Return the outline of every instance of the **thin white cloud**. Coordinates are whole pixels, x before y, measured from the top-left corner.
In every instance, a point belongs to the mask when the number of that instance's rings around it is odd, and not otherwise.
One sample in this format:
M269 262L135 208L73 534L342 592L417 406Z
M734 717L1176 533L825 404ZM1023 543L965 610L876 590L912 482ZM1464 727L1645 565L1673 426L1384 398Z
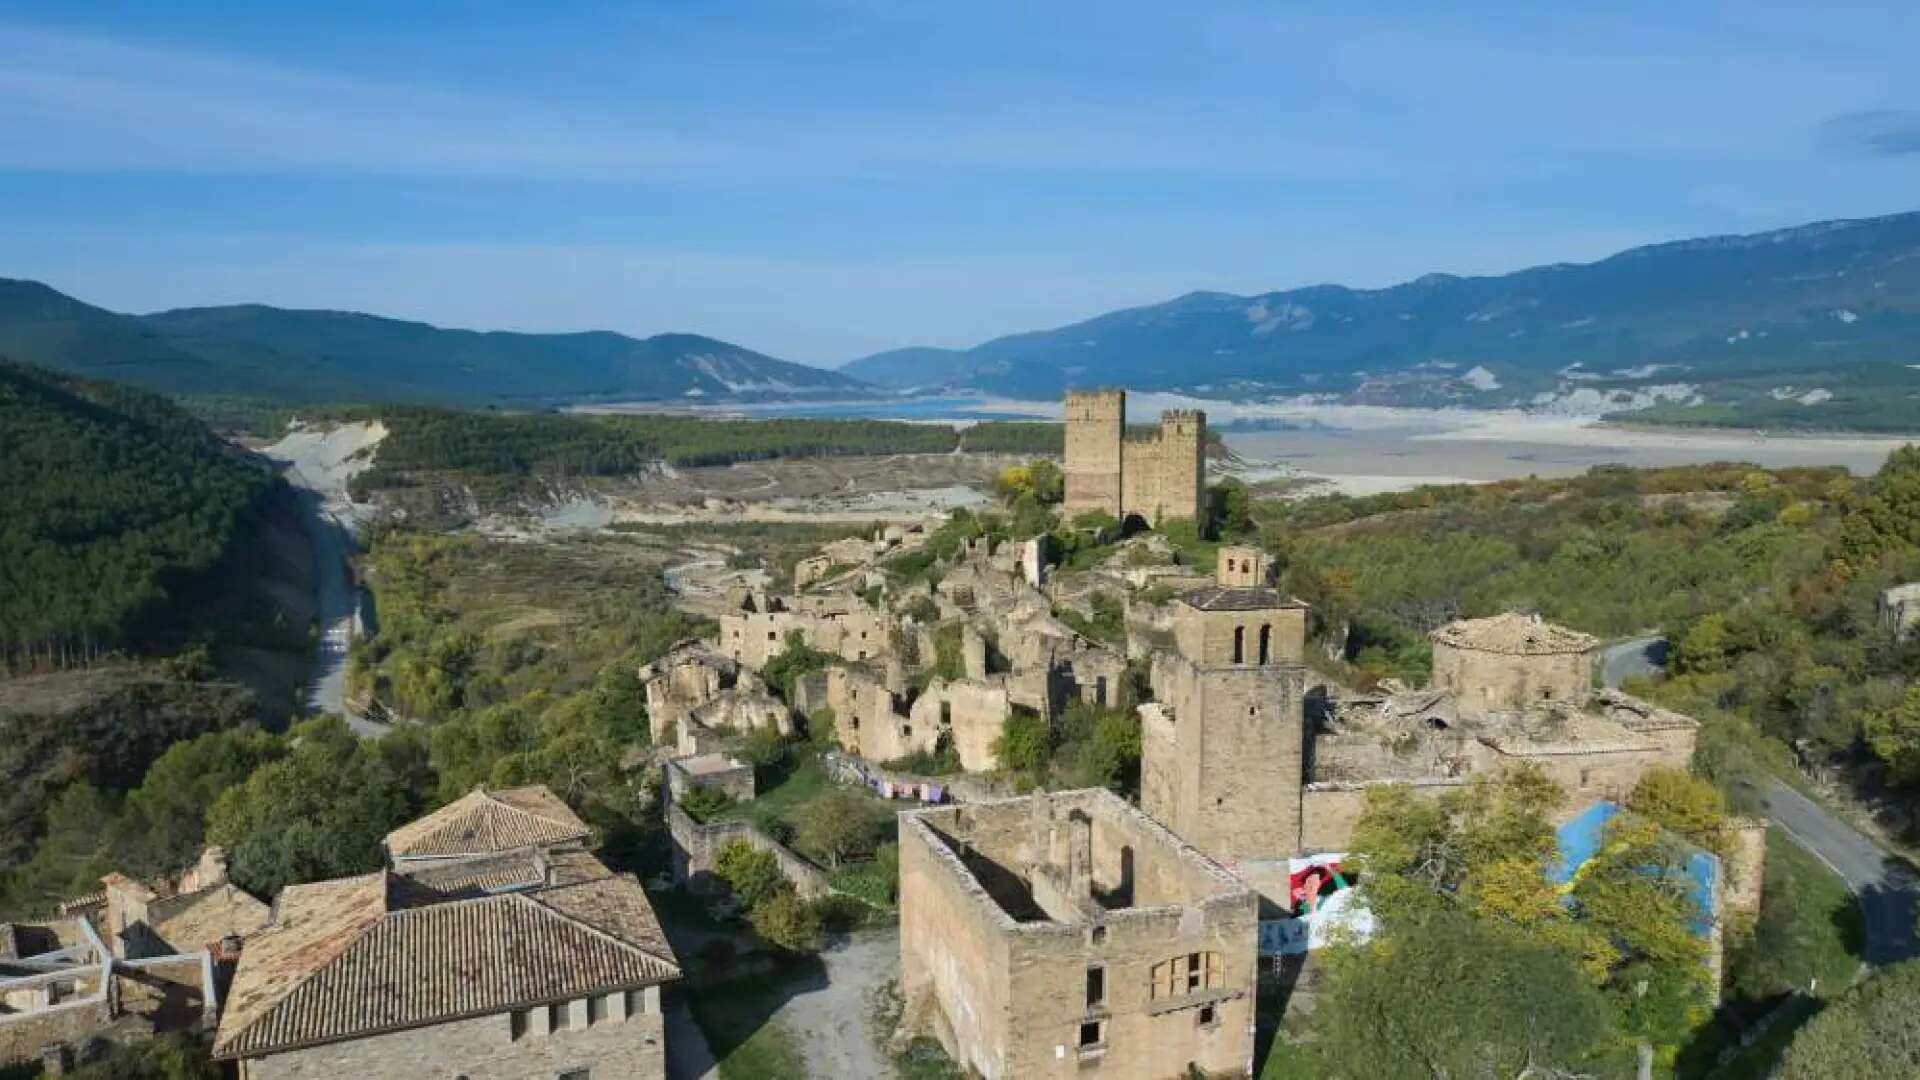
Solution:
M725 162L733 153L725 147L664 132L639 130L610 118L443 90L353 79L230 58L0 24L0 168L56 170L315 171L537 175L629 175Z

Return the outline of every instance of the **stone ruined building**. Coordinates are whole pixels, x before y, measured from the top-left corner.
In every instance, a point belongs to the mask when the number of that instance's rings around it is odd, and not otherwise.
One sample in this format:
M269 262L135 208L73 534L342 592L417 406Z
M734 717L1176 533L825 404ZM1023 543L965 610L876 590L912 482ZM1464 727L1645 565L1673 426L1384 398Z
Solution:
M1882 626L1900 640L1904 640L1911 636L1916 625L1920 625L1920 583L1906 583L1885 588L1878 596L1877 609Z
M1456 621L1433 632L1433 687L1427 691L1344 695L1329 703L1311 741L1311 769L1303 795L1302 847L1328 850L1343 846L1363 806L1367 785L1397 780L1437 792L1523 761L1537 765L1567 791L1569 808L1601 800L1622 801L1653 766L1690 767L1698 726L1694 720L1616 691L1592 689L1594 639L1534 617L1510 613L1483 619Z
M357 877L287 887L277 899L271 924L247 940L214 1042L214 1058L235 1064L240 1080L277 1080L284 1077L395 1076L479 1080L548 1076L656 1080L665 1076L665 1030L660 988L682 972L645 894L632 876L614 874L582 846L591 831L546 788L473 792L386 837L394 868Z
M1222 548L1216 585L1180 596L1171 619L1173 647L1153 654L1154 701L1142 706L1142 808L1282 903L1286 861L1292 855L1345 848L1371 785L1398 781L1435 794L1523 761L1539 766L1567 791L1569 810L1603 799L1622 800L1649 768L1690 764L1698 724L1686 717L1617 692L1592 690L1593 639L1530 616L1511 614L1449 624L1434 633L1434 686L1424 691L1360 694L1327 688L1305 668L1306 608L1265 585L1266 565L1255 549Z
M659 659L641 669L639 675L645 690L650 736L657 744L669 727L673 730L677 752L684 757L716 752L729 737L768 726L787 736L795 731L790 711L754 672L745 669L738 660L718 652L704 642L690 640L679 643Z
M1247 1075L1252 1068L1259 903L1252 891L1202 852L1106 790L1085 790L919 810L900 817L901 990L905 1003L902 1033L936 1037L963 1071L990 1080L1103 1077L1125 1080L1174 1080L1192 1075Z
M266 905L227 882L224 853L210 847L196 866L172 881L140 882L117 873L105 876L102 891L63 904L58 917L41 922L0 924L0 1066L37 1061L52 1076L91 1057L104 1043L135 1041L166 1033L197 1035L211 1029L219 1009L224 976L241 937L263 926L270 916Z
M1129 438L1126 428L1126 393L1121 390L1068 391L1064 405L1065 435L1065 513L1069 518L1085 512L1102 512L1121 520L1135 517L1155 526L1171 520L1200 520L1204 519L1206 414L1196 410L1163 411L1157 435L1143 439Z
M721 615L718 648L732 659L756 671L787 648L789 635L797 635L808 647L854 661L880 657L890 651L892 619L851 592L781 596L752 591L743 597L738 609Z
M728 685L763 687L749 672L729 668L757 669L786 649L788 634L797 634L812 648L832 653L842 662L799 681L791 705L803 716L830 708L842 750L878 764L934 749L950 738L964 770L975 772L997 768L993 747L1015 709L1051 717L1075 697L1103 707L1118 699L1126 671L1126 657L1090 642L1052 615L1052 600L1031 582L1040 578L1038 543L994 545L984 537L967 542L951 557L937 587L906 590L877 606L844 590L778 597L743 595L741 612L722 617L717 653L691 644L644 670L653 722L676 722L681 754L716 752L720 741L686 736L713 706L689 703L724 699ZM913 679L936 662L935 627L956 622L961 626L962 669L945 677ZM752 727L788 708L768 695L756 698ZM930 603L934 624L901 614Z
M924 546L930 536L925 523L884 525L870 537L849 537L827 543L815 554L797 561L793 575L793 586L798 592L819 583L839 580L843 573L871 567L881 559L907 553Z

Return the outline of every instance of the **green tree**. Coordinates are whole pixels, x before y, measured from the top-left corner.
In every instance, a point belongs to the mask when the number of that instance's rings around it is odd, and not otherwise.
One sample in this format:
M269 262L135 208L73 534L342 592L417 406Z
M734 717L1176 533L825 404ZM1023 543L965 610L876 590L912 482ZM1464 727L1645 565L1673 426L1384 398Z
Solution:
M743 840L732 840L725 844L715 858L714 871L727 884L743 907L751 909L787 885L775 856Z
M1246 535L1253 530L1250 493L1245 484L1235 478L1228 478L1208 488L1206 510L1210 536L1231 537Z
M811 648L797 630L787 636L782 651L769 659L761 670L762 678L785 700L792 701L796 684L806 675L826 668L838 659L834 654Z
M1050 754L1049 730L1045 719L1030 710L1015 709L1008 717L993 745L994 753L1000 768L1005 771L1037 776L1044 771Z
M359 740L338 717L324 717L297 725L287 736L293 749L283 758L268 763L218 797L208 814L208 839L227 848L232 878L242 887L263 897L273 895L286 885L371 871L383 864L382 841L386 833L413 817L422 808L425 792L409 789L376 742Z
M1730 853L1729 815L1724 795L1713 783L1673 767L1657 767L1645 773L1625 801L1628 809L1700 845L1724 856Z
M76 1080L218 1080L223 1073L202 1048L186 1038L176 1035L163 1035L153 1039L134 1043L113 1044L105 1055L68 1074Z
M1908 686L1898 700L1868 713L1864 718L1864 734L1868 746L1876 756L1888 764L1890 778L1897 784L1910 785L1920 782L1920 682Z
M1030 462L1028 466L1031 493L1039 503L1050 505L1060 503L1064 497L1064 472L1052 459L1038 458Z
M258 729L246 728L213 733L172 745L149 769L139 787L129 794L126 805L129 824L138 829L146 857L143 869L170 870L190 864L205 841L207 811L225 791L245 781L254 770L286 753L283 741Z
M1371 945L1335 949L1326 954L1328 981L1312 1012L1311 1037L1302 1047L1312 1064L1303 1074L1357 1080L1414 1078L1517 1077L1527 1075L1581 1074L1600 1057L1610 1037L1607 1004L1563 953L1534 943L1518 932L1475 920L1455 910L1437 906L1400 921L1388 936Z
M794 825L794 842L804 853L825 863L829 869L836 870L846 861L872 855L885 833L884 811L877 807L865 796L846 788L835 788L803 806Z
M790 885L778 890L751 908L747 919L757 935L769 943L790 952L801 953L818 951L823 942L821 918L817 909L799 896Z
M1674 661L1678 670L1691 673L1719 671L1725 667L1731 647L1730 637L1726 615L1721 612L1711 612L1696 620L1680 638Z
M1842 1077L1903 1077L1920 1075L1920 969L1920 961L1908 961L1885 969L1848 991L1799 1030L1785 1053L1780 1072L1781 1080L1830 1080Z

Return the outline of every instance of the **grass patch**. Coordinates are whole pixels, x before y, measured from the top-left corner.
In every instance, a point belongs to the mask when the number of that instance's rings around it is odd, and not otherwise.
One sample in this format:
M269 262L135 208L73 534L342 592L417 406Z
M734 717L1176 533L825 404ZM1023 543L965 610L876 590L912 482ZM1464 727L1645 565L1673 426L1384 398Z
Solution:
M758 790L754 799L729 805L715 813L716 819L747 820L780 838L789 835L801 809L837 786L828 776L818 754L803 747L796 746L791 762Z
M1827 1000L1851 987L1860 969L1864 940L1864 917L1852 892L1824 864L1776 827L1769 830L1761 914L1750 934L1729 944L1726 997L1720 1012L1683 1052L1675 1075L1694 1080L1759 1080L1768 1074L1798 1030L1824 1007ZM1737 1046L1741 1034L1777 1008L1783 1010L1761 1036L1719 1066L1720 1055Z
M787 965L764 977L742 979L694 990L688 997L693 1014L713 1053L721 1080L797 1080L807 1075L797 1036L772 1016L791 995L793 978L807 976L806 965Z
M1841 879L1778 828L1771 828L1767 838L1767 856L1761 914L1751 939L1737 947L1729 958L1730 989L1749 1000L1790 990L1806 993L1811 985L1820 996L1837 994L1852 984L1859 970L1864 943L1864 922L1858 903Z

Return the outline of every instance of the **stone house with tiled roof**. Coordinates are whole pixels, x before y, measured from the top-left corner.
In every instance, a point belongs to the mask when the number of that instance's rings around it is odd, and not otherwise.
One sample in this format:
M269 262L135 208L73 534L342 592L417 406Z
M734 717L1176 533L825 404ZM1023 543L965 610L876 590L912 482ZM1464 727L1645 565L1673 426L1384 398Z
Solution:
M478 790L388 836L395 869L353 878L288 887L277 900L272 924L247 940L214 1044L215 1058L236 1063L241 1080L347 1076L503 1080L533 1077L658 1080L665 1071L665 1029L660 988L681 975L680 966L641 886L629 875L615 874L581 846L587 827L544 787L491 792Z

